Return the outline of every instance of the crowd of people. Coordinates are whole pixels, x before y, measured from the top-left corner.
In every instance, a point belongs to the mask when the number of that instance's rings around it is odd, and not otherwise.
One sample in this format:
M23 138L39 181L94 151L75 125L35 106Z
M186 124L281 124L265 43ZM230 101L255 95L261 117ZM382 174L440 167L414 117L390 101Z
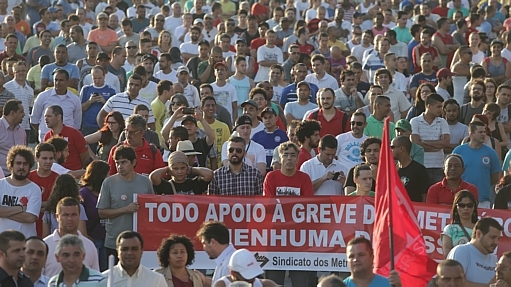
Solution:
M243 1L85 0L0 0L0 197L0 282L1 286L62 285L107 284L101 272L114 273L119 287L138 281L171 286L235 286L233 281L247 281L254 286L284 285L285 270L268 271L265 279L254 279L263 273L246 250L235 251L228 238L214 239L206 234L198 235L211 258L223 258L222 269L211 278L185 268L193 261L193 239L173 234L163 241L159 256L161 268L154 273L140 266L144 235L133 232L133 213L139 209L134 194L242 196L374 196L384 121L390 117L390 144L402 183L412 201L452 206L451 222L442 233L442 250L446 260L439 265L436 283L442 287L451 282L511 287L511 255L505 252L498 262L494 252L502 227L491 219L477 217L478 208L511 209L511 108L511 35L510 6L495 0L407 0L403 1L341 0L257 0ZM352 278L343 280L334 276L323 279L319 286L401 285L398 271L387 278L376 276L371 272L372 252L370 241L355 237L347 247ZM314 272L288 272L294 286L315 286L318 281ZM41 263L32 262L29 246L37 246ZM109 254L120 260L114 269L107 271ZM234 256L221 256L220 246L228 249Z

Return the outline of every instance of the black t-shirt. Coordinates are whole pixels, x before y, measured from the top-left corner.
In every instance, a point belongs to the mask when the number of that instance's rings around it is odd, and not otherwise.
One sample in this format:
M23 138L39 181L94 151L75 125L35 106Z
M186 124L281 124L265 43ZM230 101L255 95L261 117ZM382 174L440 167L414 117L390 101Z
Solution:
M245 29L238 27L240 26L236 26L234 30L235 33L239 35L240 35L246 31L247 29L246 27Z
M428 182L429 182L428 174L426 168L418 162L412 160L410 164L404 168L400 168L398 171L401 181L405 187L410 198L414 202L422 202L422 195L427 193L429 186Z
M355 187L356 189L356 185L353 179L354 171L355 167L352 167L349 171L347 176L346 179L345 183L345 187L349 186L350 187ZM371 191L375 191L375 187L376 183L374 179L372 179L372 184Z
M206 141L206 137L204 138L199 138L193 143L194 149L195 151L203 153L199 155L196 155L200 167L206 167L206 163L208 155L210 151L213 146L213 144L208 146L207 142Z
M196 177L192 179L188 177L184 183L177 183L172 181L174 185L176 192L174 193L171 183L169 181L163 180L161 181L160 185L154 187L155 194L164 195L182 194L191 195L200 195L204 193L207 189L209 183L204 181L201 177Z
M253 35L250 34L247 29L247 31L243 32L241 36L241 38L245 39L248 47L250 47L251 42L252 40L260 37L259 33L257 32Z
M509 209L508 205L511 201L511 185L507 185L498 190L498 191L495 198L494 209Z

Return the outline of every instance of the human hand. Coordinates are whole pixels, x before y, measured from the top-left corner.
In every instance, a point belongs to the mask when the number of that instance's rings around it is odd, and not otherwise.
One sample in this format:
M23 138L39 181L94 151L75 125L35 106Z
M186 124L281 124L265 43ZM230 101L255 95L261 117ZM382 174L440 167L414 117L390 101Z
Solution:
M125 208L126 213L133 213L138 211L139 207L139 203L137 202L133 202L131 203L127 206Z

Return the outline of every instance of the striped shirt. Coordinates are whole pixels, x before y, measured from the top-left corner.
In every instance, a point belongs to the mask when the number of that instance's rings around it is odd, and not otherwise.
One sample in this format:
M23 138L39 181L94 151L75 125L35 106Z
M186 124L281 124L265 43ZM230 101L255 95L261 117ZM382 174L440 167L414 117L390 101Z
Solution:
M76 287L85 287L89 286L100 287L107 287L107 277L98 271L90 269L84 265L81 272L80 276L76 282L71 286ZM64 271L62 271L57 275L53 276L48 283L48 287L65 287L68 285L64 284Z
M3 107L8 100L16 98L15 97L15 95L11 92L9 90L5 89L1 94L0 92L0 111L3 111Z
M419 116L412 118L410 122L412 127L412 135L418 135L421 142L428 141L433 141L440 140L443 135L450 135L450 132L448 124L446 120L440 117L436 117L430 125L424 118L424 113ZM424 152L424 166L427 168L443 168L444 162L444 155L443 148L439 150L434 152Z
M109 98L103 107L102 110L108 113L114 111L118 111L123 115L124 119L128 118L129 116L133 114L134 107L140 104L145 105L149 110L149 118L147 123L154 123L155 121L152 111L151 105L148 101L143 98L139 96L132 100L131 101L126 91L115 95Z
M377 70L381 68L385 68L384 62L382 58L381 59L378 53L372 53L368 55L368 57L364 60L363 65L363 70L367 71L367 75L370 83L374 83L374 76Z
M263 177L259 170L244 163L241 170L238 174L232 172L229 165L224 166L214 171L214 175L208 189L208 195L226 195L249 196L262 195L263 185Z
M26 82L24 86L19 85L14 79L4 84L4 88L14 95L15 98L21 101L25 113L28 114L29 110L33 103L34 99L34 90ZM25 116L22 121L21 126L26 130L30 130L29 117ZM2 103L2 99L8 98L3 96L6 91L0 95L0 105L2 108L5 103Z

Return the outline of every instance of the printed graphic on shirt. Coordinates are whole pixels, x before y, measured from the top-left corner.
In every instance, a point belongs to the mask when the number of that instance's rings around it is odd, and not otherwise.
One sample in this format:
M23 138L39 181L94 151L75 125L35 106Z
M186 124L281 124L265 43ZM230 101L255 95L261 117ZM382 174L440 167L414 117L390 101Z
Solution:
M2 199L2 205L5 206L18 206L22 205L23 206L27 206L28 204L28 198L25 196L24 196L20 198L16 196L14 196L4 195Z
M230 104L229 101L230 98L229 93L228 91L216 91L214 94L214 98L216 99L217 103L218 104L223 106L226 107Z
M277 187L276 190L276 195L279 196L288 196L290 195L295 196L299 196L300 194L300 188L294 187L282 186L284 187Z
M360 142L352 142L345 147L344 150L348 152L347 158L352 161L355 162L359 163L363 161L362 160L360 156Z

